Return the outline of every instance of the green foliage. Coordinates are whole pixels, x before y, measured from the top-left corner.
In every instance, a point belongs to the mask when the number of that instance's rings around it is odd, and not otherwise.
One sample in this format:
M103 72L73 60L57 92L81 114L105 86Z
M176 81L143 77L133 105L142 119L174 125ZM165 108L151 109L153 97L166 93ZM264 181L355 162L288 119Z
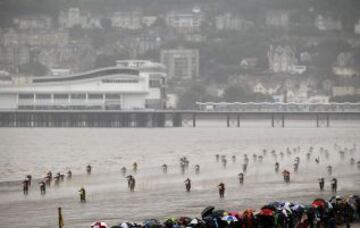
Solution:
M47 75L49 70L48 69L46 66L38 62L30 62L32 63L27 63L19 66L19 73L26 75L35 76L43 76Z
M189 88L182 94L180 95L178 104L178 108L183 109L191 109L195 108L196 104L196 102L201 102L212 101L217 98L215 98L208 93L205 86L201 84L197 84L193 85Z
M247 101L249 93L243 88L239 86L231 86L227 88L226 88L223 95L223 100L227 102L234 102Z
M94 68L97 68L110 67L115 65L116 60L128 59L129 58L129 54L126 52L122 52L112 55L101 55L97 56L94 64Z

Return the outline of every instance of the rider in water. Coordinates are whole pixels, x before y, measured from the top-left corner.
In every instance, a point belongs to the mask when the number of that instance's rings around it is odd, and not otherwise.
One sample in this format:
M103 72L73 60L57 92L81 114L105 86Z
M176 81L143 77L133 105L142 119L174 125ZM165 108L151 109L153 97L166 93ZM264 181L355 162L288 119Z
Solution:
M336 193L337 191L337 179L335 178L334 177L331 181L331 188L333 193Z
M242 165L242 169L244 173L247 171L247 163L245 163Z
M198 175L199 175L200 171L200 165L196 164L195 167L195 174Z
M219 162L220 156L221 155L217 154L215 155L216 159L216 162Z
M278 173L279 169L279 162L276 162L275 165L275 172Z
M135 178L131 175L130 175L126 178L128 178L128 186L131 192L134 192L135 186Z
M127 171L126 167L122 167L121 170L122 175L125 176L126 175L126 171Z
M43 181L42 181L38 184L40 185L40 189L41 195L45 195L46 193L46 183Z
M232 155L232 162L235 163L236 161L236 156L234 155Z
M166 174L167 174L167 168L168 168L166 164L163 164L162 167L163 173Z
M29 182L28 178L25 178L23 182L23 191L24 195L27 195L28 193L29 186Z
M135 161L133 164L133 172L136 173L138 168L138 165Z
M319 183L320 191L323 191L324 189L325 182L324 178L319 178Z
M225 190L225 184L221 182L218 186L219 194L220 198L224 198Z
M91 175L92 168L90 164L88 164L86 168L87 174L87 175Z
M67 178L70 179L72 178L72 171L70 170L68 170L67 174Z
M242 184L244 183L244 174L243 173L239 173L238 175L239 179L239 183Z
M81 203L85 203L86 201L86 192L84 187L80 187L82 188L79 190L80 197L80 201Z
M327 167L328 175L331 176L332 174L332 166L330 165L328 166Z
M32 176L31 175L27 175L26 178L28 179L29 185L30 186L31 186Z
M227 161L226 158L222 158L222 164L223 168L226 168Z
M191 181L188 177L184 182L185 183L186 191L189 192L190 192L191 188Z

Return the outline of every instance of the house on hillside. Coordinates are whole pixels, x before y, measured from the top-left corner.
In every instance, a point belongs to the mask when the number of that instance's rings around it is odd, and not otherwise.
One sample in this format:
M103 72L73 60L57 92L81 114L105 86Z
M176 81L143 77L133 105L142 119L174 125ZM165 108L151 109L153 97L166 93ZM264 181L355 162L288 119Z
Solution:
M252 87L252 91L255 93L258 93L266 95L272 95L277 94L281 87L281 85L277 83L272 83L258 82Z
M268 52L268 56L269 68L272 72L277 73L288 73L292 66L296 65L297 61L294 49L287 45L283 46L279 45L275 47L271 45Z
M282 28L286 28L289 26L290 22L290 15L289 11L281 10L270 10L266 13L265 20L265 24L272 27Z
M253 70L255 69L258 62L258 58L244 58L240 63L241 68L248 70L249 69Z
M325 16L320 14L320 15L317 16L314 23L317 29L321 31L339 31L342 29L342 25L341 21L333 18L329 16Z
M359 68L355 66L353 55L349 52L343 52L338 55L335 63L333 66L333 73L338 76L342 78L349 78L360 75L359 70Z

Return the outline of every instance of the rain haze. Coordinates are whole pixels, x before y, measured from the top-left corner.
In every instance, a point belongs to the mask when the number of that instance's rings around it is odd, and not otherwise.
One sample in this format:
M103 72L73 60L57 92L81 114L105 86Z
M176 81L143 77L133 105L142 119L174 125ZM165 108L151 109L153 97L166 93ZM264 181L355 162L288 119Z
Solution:
M27 227L158 228L247 228L360 227L360 0L76 0L0 0L0 227Z

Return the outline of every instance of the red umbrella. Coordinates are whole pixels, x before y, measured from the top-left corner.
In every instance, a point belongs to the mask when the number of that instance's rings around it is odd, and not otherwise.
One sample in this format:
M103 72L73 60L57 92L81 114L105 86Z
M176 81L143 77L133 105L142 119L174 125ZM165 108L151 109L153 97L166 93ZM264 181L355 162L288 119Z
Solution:
M91 226L91 228L108 228L108 225L106 223L97 221L98 222L93 223Z
M267 208L264 208L260 210L260 214L266 216L273 216L273 212L274 214L273 210L271 210Z

